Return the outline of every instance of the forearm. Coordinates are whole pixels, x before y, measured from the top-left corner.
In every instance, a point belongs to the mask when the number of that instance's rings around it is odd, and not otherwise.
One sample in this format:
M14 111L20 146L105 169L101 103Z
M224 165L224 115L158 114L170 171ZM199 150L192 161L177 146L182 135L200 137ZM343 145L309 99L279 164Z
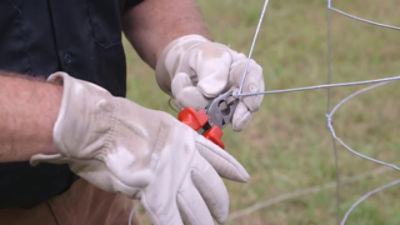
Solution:
M62 95L62 87L40 81L36 81L14 76L3 76L7 74L0 71L0 162L21 161L28 160L33 155L39 153L52 153L56 151L53 144L52 135L53 126L57 117Z
M204 25L202 18L194 0L144 0L142 3L125 13L123 20L124 30L127 37L140 55L148 64L154 68L157 62L157 58L166 45L173 40L183 35L192 34L199 34L209 38L209 35Z

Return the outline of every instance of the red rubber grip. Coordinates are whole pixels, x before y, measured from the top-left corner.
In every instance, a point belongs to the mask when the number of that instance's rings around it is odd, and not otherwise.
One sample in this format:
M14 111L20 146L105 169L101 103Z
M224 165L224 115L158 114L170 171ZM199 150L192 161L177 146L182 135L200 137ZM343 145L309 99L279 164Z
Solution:
M189 126L195 130L199 130L202 127L208 122L209 118L205 111L205 110L196 111L194 108L188 107L179 112L178 116L178 120L184 123Z
M210 128L210 129L203 133L203 136L219 146L223 149L225 148L224 144L221 140L222 136L223 136L223 132L222 131L218 126L214 125Z
M205 110L196 111L194 108L188 107L179 112L178 116L178 120L184 123L189 126L194 130L198 130L204 126L208 122L209 118L205 111ZM225 148L224 144L221 140L223 133L221 129L217 126L213 125L210 129L206 130L203 134L204 137L221 147L223 149Z

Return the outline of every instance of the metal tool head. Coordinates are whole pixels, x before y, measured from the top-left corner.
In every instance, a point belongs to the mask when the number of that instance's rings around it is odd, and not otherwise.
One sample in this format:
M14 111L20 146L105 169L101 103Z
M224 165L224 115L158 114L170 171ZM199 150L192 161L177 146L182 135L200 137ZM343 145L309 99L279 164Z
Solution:
M206 111L210 119L208 120L213 124L211 125L216 125L222 129L225 125L232 122L232 117L238 103L239 103L239 99L234 97L233 98L233 94L234 90L230 90L215 98L208 107Z

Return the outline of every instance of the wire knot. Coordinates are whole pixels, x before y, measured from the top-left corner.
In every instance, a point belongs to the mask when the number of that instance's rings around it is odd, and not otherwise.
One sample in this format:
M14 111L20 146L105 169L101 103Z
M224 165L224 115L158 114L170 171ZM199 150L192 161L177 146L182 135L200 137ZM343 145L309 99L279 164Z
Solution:
M333 122L332 117L332 116L333 115L329 114L324 115L326 116L328 126L329 128L332 124L332 120Z

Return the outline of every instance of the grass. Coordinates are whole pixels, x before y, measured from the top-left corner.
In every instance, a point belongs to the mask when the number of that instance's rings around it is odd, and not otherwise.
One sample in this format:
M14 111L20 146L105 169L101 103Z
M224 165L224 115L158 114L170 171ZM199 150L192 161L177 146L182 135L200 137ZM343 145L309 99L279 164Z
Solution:
M231 212L283 194L334 181L335 169L330 135L326 127L325 117L326 109L326 90L266 96L262 107L246 130L240 133L234 133L228 128L224 130L226 149L246 167L252 177L248 184L227 183L231 197ZM294 1L271 1L253 56L264 69L264 75L268 89L278 89L326 83L326 2L322 0L298 0ZM333 83L377 78L400 74L400 32L373 27L344 18L336 13L332 13L332 69ZM334 124L338 134L351 146L368 155L385 161L396 162L400 157L399 121L400 108L397 101L400 94L399 83L393 83L362 95L343 106L335 115ZM214 40L224 43L247 54L263 2L259 1L203 0L198 3ZM316 193L281 202L228 222L232 225L291 224L336 224L335 189L325 189ZM168 106L169 97L160 91L155 81L153 71L138 58L131 48L127 46L128 75L128 97L145 106L174 113ZM350 215L348 224L400 224L400 193L397 186L371 197ZM397 1L393 0L335 0L334 6L353 14L378 21L400 26ZM342 185L340 216L344 215L345 211L364 193L400 177L396 172L389 171L363 180ZM373 170L379 166L355 157L339 146L339 164L342 176L350 177ZM360 87L346 87L332 90L332 102L335 103Z

